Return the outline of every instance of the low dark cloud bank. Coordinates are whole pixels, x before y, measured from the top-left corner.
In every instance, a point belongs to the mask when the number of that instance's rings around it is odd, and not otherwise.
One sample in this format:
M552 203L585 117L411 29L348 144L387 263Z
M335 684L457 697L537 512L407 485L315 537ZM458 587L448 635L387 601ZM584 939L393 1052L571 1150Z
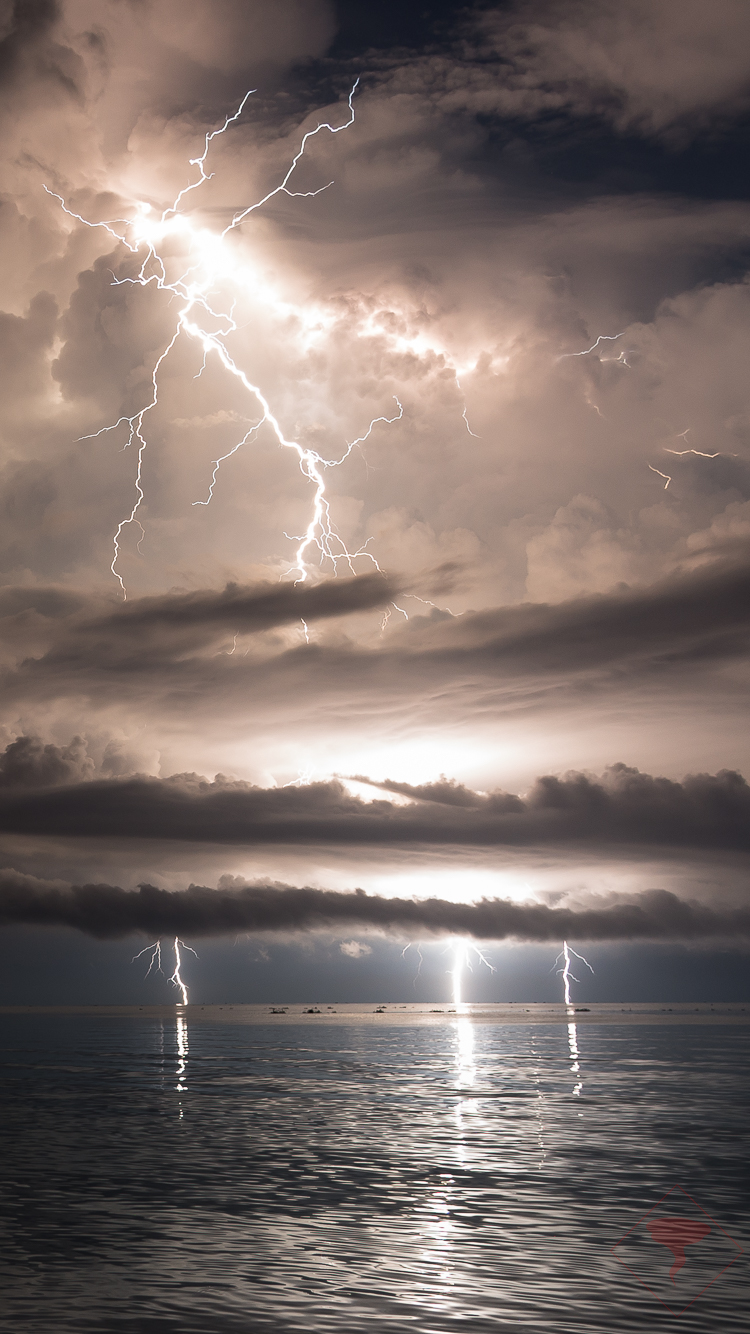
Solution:
M206 590L147 597L124 603L109 615L84 624L79 629L84 633L126 637L135 632L149 631L167 637L173 630L210 627L214 630L244 633L263 631L301 619L318 620L382 606L399 591L397 583L381 574L369 574L354 578L330 579L318 584L279 582L275 584L245 586L229 583L222 591Z
M4 774L18 773L18 787L0 786L0 831L12 834L171 840L253 846L272 844L362 846L437 845L518 847L580 845L600 849L642 845L657 848L745 851L750 850L750 788L742 775L733 771L689 776L682 783L640 772L623 764L612 765L600 779L579 771L539 777L524 797L501 791L482 794L446 780L416 788L402 783L374 784L413 798L409 805L382 799L364 802L337 780L277 788L263 788L217 775L213 782L192 773L161 779L143 777L75 782L39 789L30 779L35 771L45 773L53 758L62 765L62 752L32 744L27 750L36 756L38 770L18 770L18 741L6 751Z
M362 891L344 892L264 884L240 885L221 883L217 889L194 885L183 891L166 891L146 884L131 892L105 883L63 887L12 872L0 872L0 923L71 927L98 938L116 938L139 932L155 938L165 935L204 937L243 932L294 932L359 927L405 936L462 936L485 940L551 941L569 938L581 941L632 940L687 940L750 936L750 908L710 908L694 901L684 901L666 890L653 890L613 903L570 908L492 898L468 905L437 899L416 900L368 895Z

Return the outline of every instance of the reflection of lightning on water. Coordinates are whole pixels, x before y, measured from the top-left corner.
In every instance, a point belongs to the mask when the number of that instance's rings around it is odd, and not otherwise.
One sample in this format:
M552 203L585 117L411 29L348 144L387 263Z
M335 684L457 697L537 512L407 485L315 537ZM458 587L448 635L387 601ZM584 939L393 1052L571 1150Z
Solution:
M176 1034L178 1058L176 1072L177 1083L175 1087L178 1092L186 1091L187 1087L183 1082L186 1072L189 1049L188 1042L188 1028L186 1018L179 1013L176 1017ZM180 1104L179 1119L183 1118L183 1112Z
M580 982L571 972L570 967L572 954L587 966L593 974L594 970L587 960L573 949L564 941L562 950L555 961L555 967L562 957L564 961L563 967L557 969L557 973L563 977L565 1003L568 1008L568 1015L572 1016L576 1012L571 1007L570 981ZM580 1073L579 1050L577 1040L577 1028L575 1022L568 1022L568 1041L571 1060L571 1070L577 1077ZM579 1078L573 1089L574 1096L580 1096L582 1088L582 1082Z
M220 466L267 424L281 446L296 453L302 473L313 485L312 515L305 531L294 539L298 544L290 569L301 583L307 578L308 552L314 545L321 561L329 560L335 573L342 560L354 574L354 561L363 556L379 569L376 558L364 546L351 553L333 527L324 479L325 469L344 463L354 449L366 441L378 423L392 424L403 417L403 407L396 397L397 414L373 418L364 434L348 444L340 458L329 459L287 437L263 392L236 363L227 346L227 338L238 329L232 311L215 310L208 299L220 280L229 276L236 285L239 281L224 239L251 214L277 195L311 198L328 188L332 182L313 191L293 191L288 185L309 141L324 130L335 135L354 124L353 96L360 81L356 80L348 97L349 119L336 126L323 121L302 136L301 144L280 184L254 203L237 212L219 235L196 227L178 208L185 196L212 178L204 171L211 143L239 119L251 93L246 94L235 113L219 128L206 134L203 153L189 162L198 169L198 178L180 191L172 205L163 211L158 221L150 220L151 205L138 203L136 218L94 223L71 211L60 196L45 187L70 217L93 229L101 228L141 261L137 276L114 280L114 285L154 286L180 301L173 334L157 358L151 374L151 400L140 409L84 439L93 439L123 425L128 433L124 447L136 446L135 498L129 514L119 523L114 538L114 555L110 566L126 597L125 583L118 569L121 536L127 527L134 524L145 536L139 513L144 499L143 466L146 447L145 418L159 403L159 373L181 335L196 343L204 355L200 375L209 355L213 353L224 370L244 388L261 410L257 420L232 449L213 461L213 471L206 499L193 503L206 506L212 500ZM168 279L166 262L157 246L168 237L186 240L189 250L188 266L178 278Z
M175 936L173 940L173 947L175 964L173 972L168 980L180 991L181 999L178 1003L186 1006L188 1002L188 989L181 975L181 968L182 964L180 948L187 949L198 957L195 950ZM148 977L152 970L164 973L161 964L161 941L159 940L145 947L133 957L133 962L147 952L151 951L148 969L144 976Z

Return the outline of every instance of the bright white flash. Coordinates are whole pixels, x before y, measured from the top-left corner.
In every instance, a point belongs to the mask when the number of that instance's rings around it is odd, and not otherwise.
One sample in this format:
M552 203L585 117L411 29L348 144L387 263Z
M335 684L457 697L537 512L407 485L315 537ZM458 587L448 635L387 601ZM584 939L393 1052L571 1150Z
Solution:
M230 279L237 289L246 280L237 276L237 259L225 239L252 213L280 194L295 197L313 197L329 187L332 182L311 191L294 191L289 184L310 140L324 131L334 135L352 126L355 116L353 99L359 80L355 81L348 98L349 118L336 126L324 121L303 135L299 148L281 182L260 199L235 213L223 231L218 234L197 226L179 209L186 196L212 178L205 168L212 141L224 133L239 119L253 90L247 93L234 113L219 128L206 134L203 153L189 162L198 169L197 179L184 187L157 219L147 204L136 204L136 217L93 223L69 209L60 195L44 187L70 217L93 229L103 229L141 261L137 276L113 280L115 285L155 286L177 304L173 332L157 358L151 374L151 398L140 410L82 439L92 439L123 426L126 432L125 448L133 447L136 455L135 498L129 513L120 521L115 534L111 569L126 598L126 588L118 567L122 534L131 525L140 531L138 550L145 534L139 515L144 499L143 466L146 447L145 420L158 405L161 370L180 339L188 339L202 351L204 368L210 356L243 388L253 403L255 421L230 450L213 461L213 471L206 498L193 504L208 506L213 496L221 464L249 442L265 426L270 428L280 446L296 454L301 471L313 487L312 513L304 532L293 537L297 545L289 570L300 583L308 578L309 556L316 550L318 563L329 561L335 574L341 561L354 574L356 559L363 558L379 569L375 556L363 546L351 552L335 530L326 493L325 471L344 462L355 448L363 444L378 424L391 424L403 418L403 406L395 397L396 413L375 417L359 437L347 444L340 457L328 458L288 437L264 392L235 361L226 342L238 328L233 310L215 310L210 299L221 279ZM187 266L178 278L170 278L159 245L173 237L180 237L188 249ZM248 281L257 286L256 277Z
M452 997L454 1005L459 1008L462 1004L462 985L464 969L467 968L473 972L470 957L472 951L475 955L478 961L483 964L492 972L496 971L494 967L477 947L464 940L456 940L455 945L454 962L451 970L452 984Z
M173 940L174 963L174 971L168 980L180 991L181 1001L177 1004L188 1005L188 989L181 975L182 962L180 948L187 949L197 957L196 951L175 936ZM150 951L149 965L145 977L149 975L152 970L163 972L161 965L161 940L147 946L133 957L133 961Z
M556 969L557 973L562 976L564 987L564 1000L567 1006L571 1004L570 981L581 982L570 972L571 960L571 954L585 964L593 974L594 970L587 960L570 947L564 940L562 950L555 961L555 968L562 958L564 962L562 967Z

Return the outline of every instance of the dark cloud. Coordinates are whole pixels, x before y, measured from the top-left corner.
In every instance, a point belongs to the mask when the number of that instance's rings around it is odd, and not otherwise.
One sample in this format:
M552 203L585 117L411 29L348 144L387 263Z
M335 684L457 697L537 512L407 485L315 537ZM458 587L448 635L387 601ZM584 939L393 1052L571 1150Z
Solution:
M86 744L80 736L75 736L68 745L63 747L45 743L37 736L22 736L7 746L5 752L0 757L0 790L10 788L42 788L61 784L81 782L93 777L95 766L87 751Z
M206 590L142 598L127 602L109 616L79 626L79 633L125 641L135 632L152 634L156 642L175 630L203 628L224 632L253 633L302 619L314 621L383 606L400 591L397 583L380 573L353 578L330 580L317 584L287 582L251 587L229 584L220 592Z
M0 922L71 927L101 939L118 938L138 931L156 939L166 934L195 938L245 932L284 932L368 928L409 937L458 936L497 941L507 939L526 941L696 940L750 937L750 910L746 908L718 908L683 900L664 890L651 890L614 903L601 902L572 908L488 898L474 904L461 904L435 898L418 900L286 886L275 884L236 885L223 882L217 889L194 885L183 891L165 891L146 884L131 892L108 884L63 886L8 871L0 873Z
M501 792L484 796L463 790L463 803L445 802L447 783L441 790L442 802L411 788L422 799L405 806L380 799L364 803L337 781L266 789L218 776L213 783L194 774L177 775L165 780L138 777L117 781L96 781L33 793L24 790L0 792L0 831L13 834L172 840L250 846L274 844L396 847L406 845L485 847L584 846L599 850L628 846L725 851L750 851L750 788L741 775L727 770L713 776L699 773L680 782L650 776L618 763L599 780L583 773L539 777L524 798Z
M353 0L0 0L0 66L7 95L0 113L5 198L0 206L0 358L7 373L0 413L0 750L0 819L4 860L69 883L212 880L224 869L342 887L390 866L409 884L433 869L533 865L555 885L575 858L580 883L633 883L635 862L659 861L651 886L734 884L748 843L746 684L750 601L748 185L736 168L747 134L750 12L743 0L572 0L373 7ZM316 496L360 578L332 579L333 562L310 543L308 582L293 586L295 550L316 515ZM361 75L347 132L314 134L288 186L227 234L229 218L277 189L309 129L347 125L354 74ZM91 223L116 218L142 241L138 255ZM176 277L208 295L182 325ZM365 801L333 772L383 779ZM242 382L209 345L218 327ZM325 503L299 451L323 468ZM225 135L211 135L256 88ZM127 415L140 412L141 434L128 439ZM261 415L255 384L285 439ZM276 788L297 774L326 780Z
M205 658L201 651L221 636L253 633L301 620L313 621L379 607L398 594L398 583L377 575L296 587L289 583L249 588L228 585L222 592L200 592L139 599L93 619L79 613L50 631L47 651L29 658L4 677L6 698L25 702L82 694L101 703L120 697L124 683L137 680L139 693L167 708L191 698L196 708L211 712L220 685L222 708L230 696L246 698L251 683L255 701L283 689L293 697L303 687L305 700L340 691L343 700L377 690L381 698L423 695L426 687L484 680L502 692L520 677L530 685L539 676L556 685L589 682L624 690L642 681L669 676L671 686L720 664L746 660L750 646L750 570L746 565L719 564L643 587L572 600L554 605L528 603L451 617L441 612L413 616L407 626L364 644L320 642L291 649L279 645L270 653ZM7 591L4 601L15 621L8 628L7 643L15 639L21 655L28 622L17 616L24 598L51 619L59 612L51 592Z

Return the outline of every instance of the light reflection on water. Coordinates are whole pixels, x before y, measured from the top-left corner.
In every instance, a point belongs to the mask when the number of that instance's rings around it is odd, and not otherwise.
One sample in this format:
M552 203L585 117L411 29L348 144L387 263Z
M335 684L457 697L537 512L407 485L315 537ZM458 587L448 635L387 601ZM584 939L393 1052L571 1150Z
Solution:
M750 1032L726 1027L637 1028L475 1025L461 1002L441 1028L192 1023L180 1007L172 1019L42 1015L3 1016L0 1146L0 1328L10 1334L162 1334L238 1334L257 1329L431 1334L522 1329L588 1332L672 1329L671 1317L611 1258L610 1246L677 1180L741 1239L748 1200L746 1104ZM681 1321L680 1330L745 1330L747 1274L737 1265Z

